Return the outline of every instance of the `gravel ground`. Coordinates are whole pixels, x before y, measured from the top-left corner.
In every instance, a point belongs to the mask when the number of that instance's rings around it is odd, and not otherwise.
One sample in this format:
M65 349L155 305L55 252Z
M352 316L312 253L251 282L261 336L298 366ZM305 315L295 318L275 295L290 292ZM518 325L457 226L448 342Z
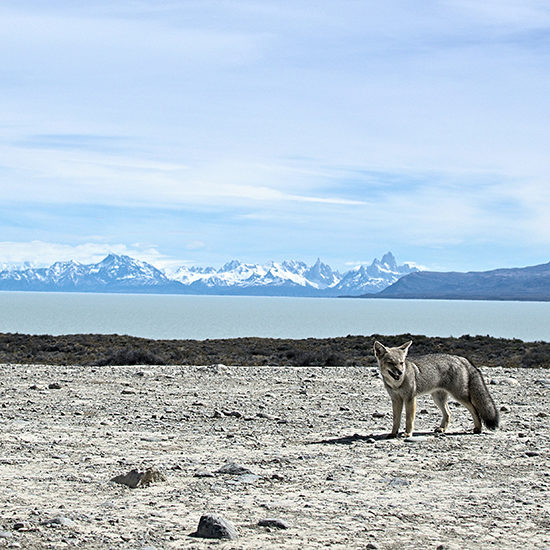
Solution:
M391 427L391 403L374 368L345 367L108 366L88 367L4 364L0 379L2 431L0 437L0 547L23 548L171 549L220 547L229 549L378 548L550 548L550 443L549 416L550 371L541 369L482 369L501 414L503 428L495 433L471 434L472 421L464 407L454 406L449 434L442 436L430 432L439 422L439 412L428 396L419 399L415 436L411 441L383 439ZM240 537L230 541L213 541L190 537L204 513L218 513L236 528ZM114 476L151 467L163 474L148 486L133 488L110 481ZM269 517L287 523L288 529L257 525ZM240 473L217 472L230 462L247 469Z

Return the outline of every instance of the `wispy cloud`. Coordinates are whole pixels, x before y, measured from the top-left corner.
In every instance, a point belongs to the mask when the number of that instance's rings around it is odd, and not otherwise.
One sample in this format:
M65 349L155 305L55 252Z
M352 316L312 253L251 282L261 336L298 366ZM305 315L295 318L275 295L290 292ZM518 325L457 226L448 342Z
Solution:
M17 147L38 149L71 151L76 150L111 153L119 151L126 151L131 144L131 140L123 136L110 136L83 134L39 134L26 137L15 144Z
M0 242L0 257L3 264L21 265L25 263L30 263L36 267L46 267L57 261L68 261L72 260L82 263L93 263L102 260L107 254L112 253L127 255L158 265L166 265L169 259L164 256L155 248L146 245L144 246L138 244L130 245L115 243L101 243L95 242L72 245L39 241L23 242Z

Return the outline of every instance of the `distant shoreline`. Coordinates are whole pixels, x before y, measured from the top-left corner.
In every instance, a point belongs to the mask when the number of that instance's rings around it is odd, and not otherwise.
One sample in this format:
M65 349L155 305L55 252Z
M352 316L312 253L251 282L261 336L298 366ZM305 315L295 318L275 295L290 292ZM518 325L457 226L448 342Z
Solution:
M160 365L203 365L218 364L252 366L355 366L376 367L372 350L375 339L390 345L397 345L409 340L413 341L411 355L439 352L451 353L466 356L479 366L528 367L550 368L550 343L541 341L527 342L517 339L496 338L487 336L431 337L413 334L356 336L329 338L288 339L247 337L243 338L195 340L159 340L112 334L35 335L11 333L0 333L0 363L68 365L133 365L137 364Z
M493 302L546 303L550 302L550 296L529 297L515 296L463 296L459 295L439 296L416 296L409 296L387 295L377 293L358 295L326 295L322 294L258 293L251 292L245 293L238 291L221 293L217 292L208 293L204 292L191 292L187 291L177 292L171 290L161 291L157 290L153 291L133 289L123 290L119 289L115 290L92 290L78 289L72 290L66 289L62 290L56 289L0 289L0 293L27 294L64 294L75 295L82 294L86 295L161 296L219 297L234 298L266 298L323 299L386 300L394 300L452 301L464 302L468 301L483 302Z

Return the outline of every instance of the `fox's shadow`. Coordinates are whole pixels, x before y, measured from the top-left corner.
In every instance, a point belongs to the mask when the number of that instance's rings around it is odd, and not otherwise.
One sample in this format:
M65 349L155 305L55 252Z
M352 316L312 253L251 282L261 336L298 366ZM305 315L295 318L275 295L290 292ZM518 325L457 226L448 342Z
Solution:
M356 433L352 435L334 438L312 441L306 443L310 445L318 444L337 445L349 445L358 442L363 441L367 443L373 443L381 441L387 441L400 440L405 441L402 437L392 438L389 437L388 433L362 435ZM479 435L470 431L450 432L443 434L430 431L426 431L424 432L414 432L414 437L425 437L429 436L434 439L448 437Z

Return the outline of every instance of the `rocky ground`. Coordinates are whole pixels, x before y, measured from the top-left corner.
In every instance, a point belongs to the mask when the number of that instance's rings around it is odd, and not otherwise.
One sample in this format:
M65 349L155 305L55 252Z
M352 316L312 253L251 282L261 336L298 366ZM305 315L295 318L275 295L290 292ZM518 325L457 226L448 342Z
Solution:
M429 397L420 398L416 426L419 431L411 441L383 439L391 426L390 401L375 370L369 367L102 366L92 367L5 364L1 366L0 501L0 548L197 549L323 548L361 549L442 548L550 548L550 442L549 417L550 371L542 369L483 368L503 419L500 432L471 435L472 419L463 407L455 406L449 435L441 436L430 433L439 422L439 413ZM204 513L218 513L235 527L239 535L234 541L215 541L191 537ZM158 473L149 485L133 488L110 481L115 476L149 468ZM280 520L280 527L257 525L269 517Z

